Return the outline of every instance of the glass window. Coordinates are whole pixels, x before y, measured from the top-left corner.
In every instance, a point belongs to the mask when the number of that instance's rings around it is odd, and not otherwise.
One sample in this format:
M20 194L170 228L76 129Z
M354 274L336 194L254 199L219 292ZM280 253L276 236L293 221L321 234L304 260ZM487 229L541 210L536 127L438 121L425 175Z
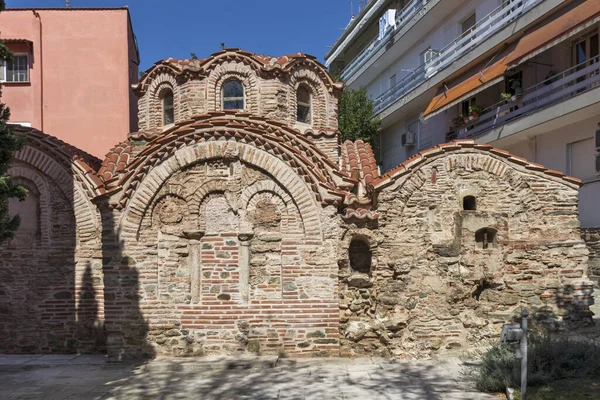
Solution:
M297 90L297 121L300 122L310 124L311 122L311 97L310 93L307 88L303 86L299 86Z
M225 82L223 86L222 93L223 109L226 110L244 110L244 88L241 82L234 80L230 80Z
M13 55L13 59L10 61L6 61L2 68L0 68L3 72L0 72L0 81L13 82L29 82L29 71L28 54L16 54L18 55Z
M462 33L465 33L472 29L476 24L476 17L475 13L474 13L464 20L461 25Z
M168 125L174 123L174 99L173 92L168 89L163 92L161 97L162 101L163 117L163 126Z

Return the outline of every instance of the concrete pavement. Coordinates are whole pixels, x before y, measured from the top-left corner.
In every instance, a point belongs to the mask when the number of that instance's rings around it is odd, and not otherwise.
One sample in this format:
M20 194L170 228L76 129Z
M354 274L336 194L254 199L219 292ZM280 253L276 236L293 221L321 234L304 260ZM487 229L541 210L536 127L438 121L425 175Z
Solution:
M461 373L464 366L456 359L425 361L388 360L367 358L355 359L326 358L320 359L278 359L274 357L245 357L161 358L145 363L134 364L108 363L103 355L2 355L0 359L0 399L7 399L239 399L393 399L397 400L414 399L435 400L440 399L496 399L492 396L476 392L466 381Z

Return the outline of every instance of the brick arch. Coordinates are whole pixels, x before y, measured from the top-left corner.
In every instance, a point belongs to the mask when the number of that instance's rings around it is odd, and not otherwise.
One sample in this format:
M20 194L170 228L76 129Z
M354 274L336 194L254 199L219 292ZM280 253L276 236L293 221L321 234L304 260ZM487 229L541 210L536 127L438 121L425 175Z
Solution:
M348 260L348 253L352 240L362 240L368 245L371 252L371 264L373 268L377 266L377 249L379 245L379 241L376 236L376 232L366 228L351 228L343 233L338 248L337 258L339 266L343 267Z
M446 172L451 172L458 169L463 169L475 171L483 171L502 179L506 180L513 189L519 193L518 200L525 206L538 200L527 181L523 177L524 172L518 171L504 160L496 157L488 153L485 153L474 150L451 154L446 154L426 160L411 170L405 179L400 179L386 190L395 190L405 206L416 191L421 189L430 178L434 167L439 167L438 163L440 158L444 158L442 165Z
M27 145L23 150L15 153L15 161L28 165L38 170L43 171L55 182L73 207L79 240L84 241L96 240L99 230L99 217L98 210L91 202L81 182L86 182L87 178L85 176L87 172L82 170L75 163L71 164L71 171L67 170L63 164L39 149Z
M329 94L321 78L313 71L307 68L297 68L292 71L290 78L290 110L292 110L291 123L296 124L296 114L297 106L296 91L300 85L304 85L309 88L311 95L311 105L312 119L311 124L314 129L327 129L327 98Z
M256 168L269 175L283 187L287 188L290 196L297 206L305 225L305 238L309 240L322 241L323 235L318 206L315 200L311 194L311 190L303 179L285 162L269 153L247 144L228 141L210 141L182 147L171 156L149 171L144 180L138 185L129 202L121 221L122 231L124 236L128 235L139 230L143 217L154 198L168 178L181 169L203 162L215 159L220 159L233 145L240 161Z
M180 97L179 88L175 76L171 73L164 72L157 75L152 81L147 92L148 99L146 109L147 128L158 128L162 127L162 102L159 96L163 90L168 89L173 92L174 120L176 121L180 120Z
M202 216L206 213L204 213L207 200L211 194L220 193L224 193L227 191L228 181L221 179L214 179L203 184L192 194L187 197L190 211L190 222L191 226L198 229L204 233L206 226L206 222Z
M41 175L37 171L22 164L18 164L8 169L8 174L15 178L19 177L24 178L33 183L39 194L39 209L40 211L39 220L41 235L41 246L48 246L51 244L50 229L50 206L49 189L47 183Z
M156 198L152 205L150 213L150 221L152 226L159 225L158 219L157 210L156 208L160 205L162 201L168 198L174 198L182 200L186 204L185 198L178 193L174 191L175 192L169 192L162 193L162 194ZM189 218L189 205L184 211L184 223L185 219Z
M221 102L223 85L227 80L236 79L240 81L244 87L244 111L257 115L260 113L260 98L257 72L250 66L241 62L229 61L216 66L211 71L206 81L206 85L207 111L218 111L222 110L222 106Z
M290 222L290 217L296 213L299 218L299 223L302 230L301 234L304 234L304 222L297 206L287 192L277 185L274 181L269 180L267 181L259 181L247 187L240 197L240 202L244 207L248 211L255 209L257 203L264 198L265 195L269 195L271 200L274 200L282 215L287 218L282 218L281 228L283 232L287 232L291 229Z

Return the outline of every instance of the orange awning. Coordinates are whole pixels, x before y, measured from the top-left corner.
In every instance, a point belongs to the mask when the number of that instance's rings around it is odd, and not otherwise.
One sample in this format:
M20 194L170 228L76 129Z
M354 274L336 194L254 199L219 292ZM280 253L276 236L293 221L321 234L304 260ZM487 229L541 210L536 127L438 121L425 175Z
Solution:
M498 78L502 79L503 75L507 68L507 59L509 54L485 69L461 82L457 85L449 89L443 93L433 98L426 110L423 114L423 118L431 117L438 112L440 112L463 100L465 96L474 94L486 88L490 85L498 82Z
M544 51L549 44L553 45L568 38L562 37L590 21L600 16L600 0L588 0L570 11L525 36L519 40L519 42L507 61L507 65L516 65L523 61L524 57L528 59L542 51Z
M516 65L544 50L546 45L567 39L564 36L586 23L600 16L600 0L588 0L577 7L520 39L514 50L501 59L485 69L461 82L432 99L422 117L426 119L458 103L495 83L500 81L508 67Z

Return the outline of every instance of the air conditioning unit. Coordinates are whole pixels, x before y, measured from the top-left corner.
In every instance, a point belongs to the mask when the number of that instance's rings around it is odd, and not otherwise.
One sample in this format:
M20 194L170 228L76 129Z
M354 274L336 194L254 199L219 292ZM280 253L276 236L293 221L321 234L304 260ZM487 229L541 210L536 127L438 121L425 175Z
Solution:
M409 131L403 134L402 133L401 141L402 147L414 147L415 145L416 137L415 133Z

